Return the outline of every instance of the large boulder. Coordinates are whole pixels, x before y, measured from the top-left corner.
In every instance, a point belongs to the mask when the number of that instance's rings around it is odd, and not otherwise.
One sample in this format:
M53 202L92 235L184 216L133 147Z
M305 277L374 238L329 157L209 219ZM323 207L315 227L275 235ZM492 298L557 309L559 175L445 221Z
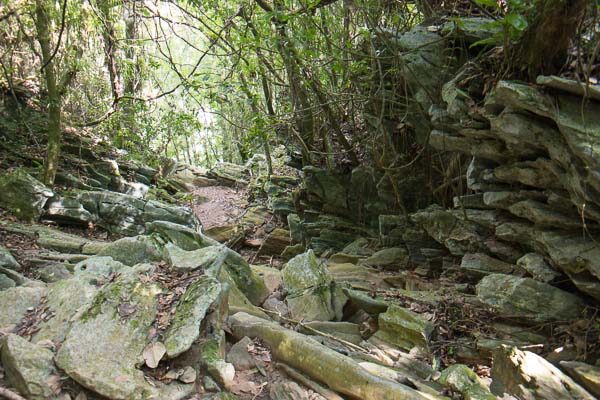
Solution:
M532 323L574 319L584 310L584 302L575 295L545 283L540 282L530 278L522 278L510 275L498 274L490 274L482 279L477 286L477 296L484 303L495 309L499 313L524 316L524 320Z
M54 355L52 351L48 349L34 344L14 334L8 334L1 340L1 359L5 372L7 382L18 390L23 395L32 400L42 400L51 398L59 393L61 389L60 384L60 378L53 362Z
M21 169L7 172L0 175L0 207L7 209L14 213L17 217L28 220L37 220L42 215L44 207L49 198L53 197L54 193L42 183Z
M334 282L326 267L317 259L312 250L307 251L309 252L296 256L286 263L282 270L283 289L287 294L286 300L292 317L299 320L302 319L310 321L315 320L332 320L336 318L336 311L334 307L334 298L336 294Z
M186 207L175 206L157 201L140 199L129 195L114 192L102 191L86 191L78 193L78 200L86 210L95 216L98 224L111 232L128 235L144 234L146 230L145 224L154 221L166 221L196 229L200 225L192 210Z
M78 317L69 331L56 357L57 365L76 381L85 387L111 399L132 400L145 398L153 393L153 387L147 383L141 370L135 367L141 363L140 357L148 341L148 333L157 314L157 294L161 292L159 287L152 283L142 283L134 273L123 273L117 279L104 287L96 294L91 303Z

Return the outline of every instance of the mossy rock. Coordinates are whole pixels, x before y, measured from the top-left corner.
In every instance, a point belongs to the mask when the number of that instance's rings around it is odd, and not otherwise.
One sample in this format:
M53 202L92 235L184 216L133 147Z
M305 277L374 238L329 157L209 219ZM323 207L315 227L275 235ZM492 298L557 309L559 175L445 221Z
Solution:
M10 211L20 218L27 220L37 220L42 215L44 207L49 198L54 197L54 192L22 169L17 169L0 175L0 207L4 208Z
M147 383L142 372L135 367L141 364L141 354L148 341L148 333L157 314L157 298L160 288L154 284L141 282L136 273L122 273L118 279L102 288L95 296L88 307L80 313L68 333L56 357L56 364L81 385L110 399L135 400L147 398L153 394L154 388Z

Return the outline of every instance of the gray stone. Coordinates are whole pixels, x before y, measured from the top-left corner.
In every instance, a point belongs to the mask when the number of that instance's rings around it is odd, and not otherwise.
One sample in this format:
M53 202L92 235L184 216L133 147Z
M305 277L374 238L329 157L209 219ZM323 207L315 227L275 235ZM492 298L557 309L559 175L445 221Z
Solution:
M249 347L254 345L253 341L249 337L244 337L234 344L231 348L227 355L227 361L234 366L236 371L243 371L254 368L256 365L253 357L249 352Z
M0 267L2 267L16 271L21 271L21 267L19 263L17 262L8 249L0 245Z
M135 367L141 364L141 354L148 341L148 332L156 316L157 296L161 289L154 284L140 282L136 274L121 274L116 280L103 287L95 296L87 309L78 315L67 335L56 357L56 364L81 385L111 399L134 400L146 398L154 393L154 388L145 381L144 374Z
M467 253L474 253L485 249L485 240L480 233L481 229L472 222L458 218L452 213L440 208L432 207L428 209L420 211L411 215L411 219L418 225L424 228L431 237L444 246L454 255L461 256Z
M219 245L217 241L201 234L200 232L190 227L179 224L166 221L154 221L146 225L147 234L155 234L161 237L166 242L172 243L182 249L188 251L196 250L205 247Z
M92 284L84 279L76 278L69 278L71 279L61 280L48 286L47 303L48 311L54 314L52 318L39 322L39 330L33 335L32 340L37 343L43 340L50 340L56 343L62 343L66 334L71 326L73 318L77 312L86 309L94 297L98 289L96 285Z
M450 22L444 23L441 31L444 36L453 35L466 44L469 45L481 40L491 38L500 33L501 28L495 24L493 19L481 17L456 17Z
M28 311L38 306L42 298L46 293L46 287L29 287L19 286L0 291L0 328L5 328L10 326L19 324Z
M580 298L572 294L544 283L536 281L530 278L521 278L509 275L497 274L492 274L483 278L477 286L477 296L483 302L502 314L519 315L525 317L524 322L532 323L574 319L583 311L584 303Z
M433 324L417 314L407 309L394 305L390 305L385 312L379 315L379 329L375 334L376 337L406 350L410 350L415 346L428 349L429 340L434 328Z
M600 398L600 367L587 364L582 362L572 361L562 361L559 363L561 368L567 372L572 378L586 389L593 395Z
M296 214L291 214L287 215L288 230L289 228L291 242L295 244L303 242L303 235L301 222L300 217Z
M200 345L201 351L201 358L203 366L213 379L220 385L228 389L232 385L235 375L235 369L233 365L225 361L225 343L224 332L220 332L220 333L202 341Z
M303 168L304 176L303 185L311 196L323 205L325 211L329 211L338 214L348 209L348 193L345 185L341 178L326 171L312 166L307 166Z
M511 205L507 209L514 215L526 219L541 227L550 228L561 227L561 229L580 229L582 226L582 222L577 215L564 215L563 213L555 211L553 208L548 205L532 200L524 200Z
M600 100L600 85L586 84L581 82L564 78L557 76L545 76L539 75L536 80L536 83L547 87L560 90L580 96L587 95L590 99Z
M112 257L104 256L94 256L78 263L74 266L73 271L75 277L81 277L90 281L97 281L95 280L106 278L113 273L117 273L131 270L131 268L119 262L112 259Z
M144 200L128 195L114 192L102 191L85 191L79 193L78 199L86 210L95 216L99 225L114 233L133 235L145 233L146 229L145 224L156 221L165 221L186 226L190 228L198 228L200 224L190 208L169 205L158 201Z
M329 263L328 268L329 272L336 282L341 283L349 283L354 288L362 290L373 291L386 289L390 286L384 281L385 277L378 271L362 265L358 265L350 263Z
M373 250L369 249L369 241L365 238L359 238L344 247L341 253L357 256L369 256L373 254ZM382 219L380 215L380 234L383 228L383 235L387 236L393 231L385 228L389 228L389 225L381 226L382 222ZM383 224L388 224L390 223L387 219Z
M0 267L0 275L5 283L6 287L11 287L18 286L26 284L29 280L24 276L20 273L12 269L7 268L3 267Z
M53 196L46 204L43 216L44 218L66 224L72 223L75 224L84 224L92 222L96 222L96 217L84 208L76 195L72 195Z
M396 247L392 248L386 248L375 253L371 256L359 262L359 265L362 265L376 268L380 268L390 270L400 270L405 269L408 265L409 259L407 250L405 248Z
M517 261L517 265L531 275L533 279L543 282L548 283L560 277L560 274L551 268L540 254L536 253L527 253Z
M482 253L468 253L463 256L461 263L461 268L477 277L481 277L493 273L510 274L514 271L515 267L514 265L501 261Z
M279 381L271 384L269 395L271 400L298 400L307 399L308 395L307 391L302 389L296 382L290 381Z
M7 209L14 213L17 217L28 220L37 220L42 215L44 207L49 198L54 196L54 192L45 186L22 169L17 169L12 171L6 172L0 175L0 207Z
M527 224L515 223L504 223L496 228L496 236L504 240L520 243L546 256L551 265L569 276L578 289L600 300L600 249L594 240L583 237L578 233L566 233L558 231L537 229Z
M217 279L223 284L227 284L229 288L228 299L229 313L232 315L238 312L245 312L249 314L257 316L261 318L269 319L269 316L249 300L247 296L239 289L235 280L231 276L227 268L220 268L220 269Z
M286 247L281 254L281 258L286 261L298 255L303 253L306 250L303 244L299 243L298 244L287 246Z
M141 263L147 263L155 261L160 261L162 256L160 248L153 238L146 236L137 236L133 237L126 237L115 241L109 244L100 251L96 256L107 256L111 257L116 261L123 263L124 265L131 266Z
M37 271L38 276L43 282L50 283L68 279L72 276L72 274L67 265L69 264L61 263L52 263L45 266Z
M261 277L251 269L247 261L239 254L229 249L225 248L226 256L223 266L227 271L232 280L234 281L236 286L253 305L260 305L268 297L270 293Z
M557 368L536 354L526 351L522 351L513 347L501 346L493 353L492 382L491 389L494 394L502 396L506 393L524 399L543 399L547 400L566 399L591 400L595 398L572 379L563 373Z
M282 284L282 280L281 271L275 268L262 265L252 265L250 266L254 273L261 277L265 284L269 292L272 293L280 288Z
M53 362L54 355L52 351L29 342L19 336L13 334L9 334L1 340L1 359L8 384L14 387L23 395L29 399L38 400L44 400L56 395L61 391L60 378Z
M200 326L210 307L220 297L222 288L220 283L216 279L208 277L202 277L190 284L176 306L176 312L169 327L162 337L166 348L166 353L169 358L174 358L188 350L192 345L200 336Z
M169 243L164 247L165 258L170 267L175 271L180 272L190 272L199 269L205 270L211 267L221 259L221 264L226 255L226 248L222 246L211 246L191 251L186 251L181 249L175 245Z
M263 224L270 219L270 215L268 209L264 206L255 206L247 209L243 215L241 221L243 225L259 226Z
M262 255L271 256L271 255L280 256L286 247L291 244L290 237L290 232L287 230L279 228L276 228L264 238L262 243L258 251L258 255Z
M329 273L323 264L319 261L310 249L308 252L297 256L292 259L285 264L282 270L283 288L287 294L286 301L288 305L292 318L296 319L313 320L331 320L337 317L333 307L334 283Z
M11 288L16 286L16 285L15 281L14 281L5 275L0 273L0 291L6 289Z
M462 364L454 364L445 369L442 373L439 379L440 383L456 392L460 392L465 400L494 400L497 398L490 391L478 375L467 366Z

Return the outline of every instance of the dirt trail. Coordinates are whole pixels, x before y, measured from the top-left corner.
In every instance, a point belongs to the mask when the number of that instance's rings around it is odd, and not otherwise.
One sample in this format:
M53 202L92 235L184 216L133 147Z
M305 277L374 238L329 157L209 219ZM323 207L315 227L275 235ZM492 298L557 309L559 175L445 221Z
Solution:
M194 197L207 200L202 202L194 204L193 208L197 216L200 220L204 228L207 229L216 226L221 226L236 223L239 219L247 202L246 199L247 194L245 189L237 189L221 186L209 186L205 187L197 187L194 191Z

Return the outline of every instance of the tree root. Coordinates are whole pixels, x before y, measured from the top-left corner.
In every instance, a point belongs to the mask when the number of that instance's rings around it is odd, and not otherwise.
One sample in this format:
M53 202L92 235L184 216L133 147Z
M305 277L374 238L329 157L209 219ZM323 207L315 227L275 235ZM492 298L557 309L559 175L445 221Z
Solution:
M313 379L325 384L335 391L355 399L368 400L429 400L437 398L417 391L404 385L377 377L368 372L352 359L322 345L313 339L294 331L282 327L276 323L259 318L243 312L238 312L229 318L229 324L235 337L251 336L261 338L271 350L275 358L303 372Z

